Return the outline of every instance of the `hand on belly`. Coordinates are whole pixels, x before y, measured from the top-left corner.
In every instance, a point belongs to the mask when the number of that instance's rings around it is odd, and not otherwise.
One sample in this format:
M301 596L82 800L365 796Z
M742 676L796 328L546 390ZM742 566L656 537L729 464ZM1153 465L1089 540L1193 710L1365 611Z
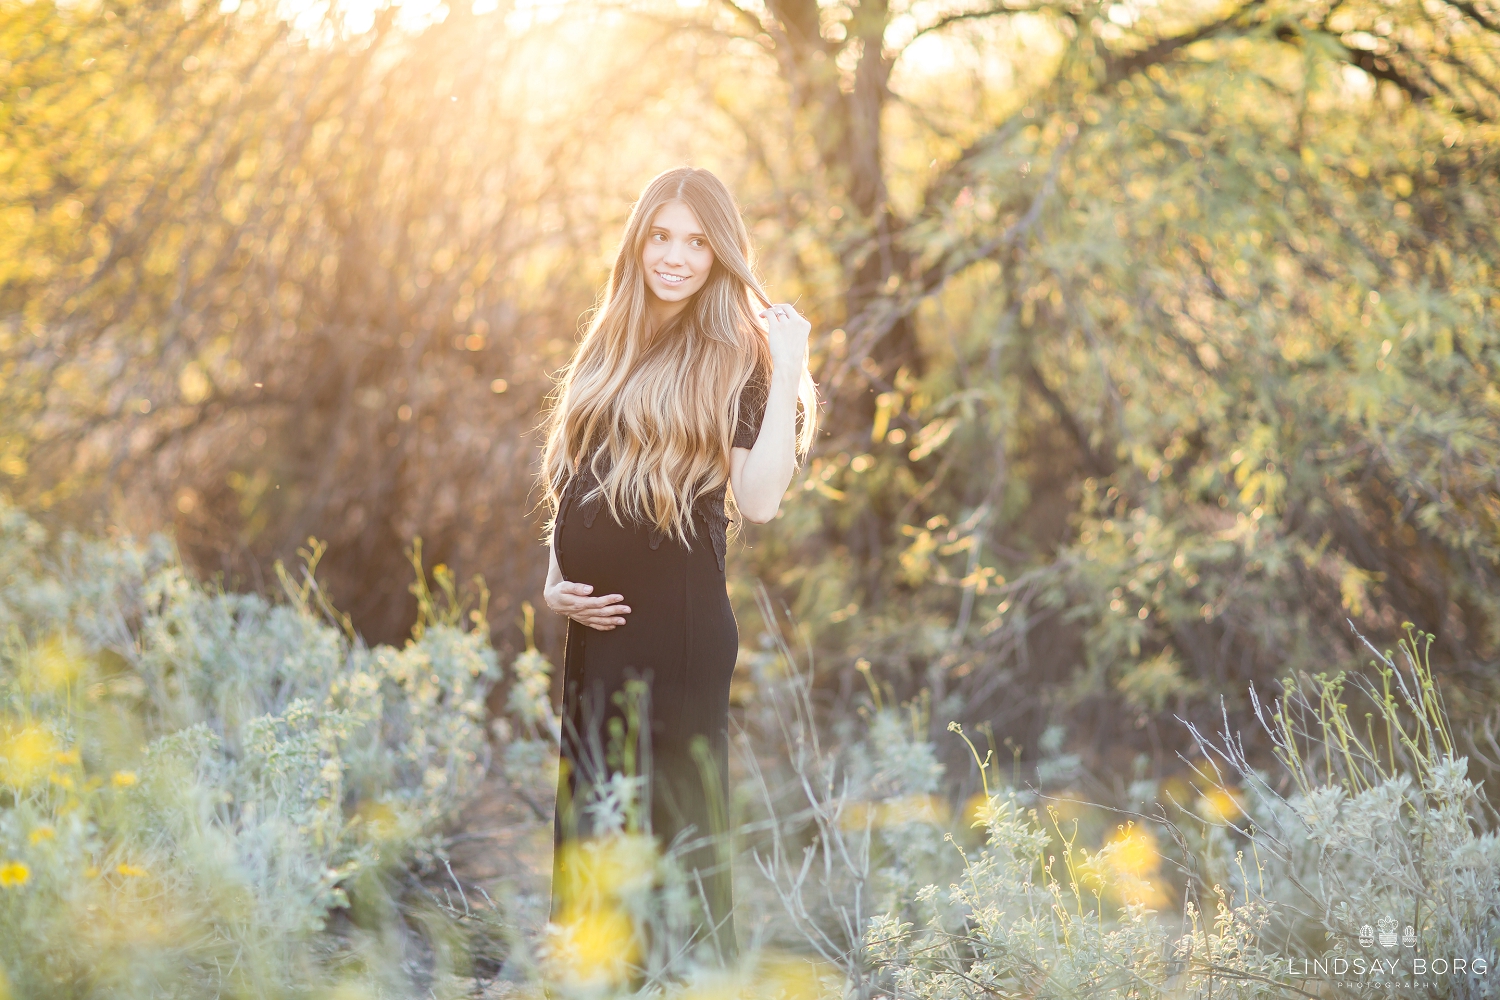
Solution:
M573 581L562 581L544 591L544 598L549 609L597 630L604 631L611 630L625 623L624 615L630 612L631 608L622 603L623 599L619 593L592 597L593 586Z

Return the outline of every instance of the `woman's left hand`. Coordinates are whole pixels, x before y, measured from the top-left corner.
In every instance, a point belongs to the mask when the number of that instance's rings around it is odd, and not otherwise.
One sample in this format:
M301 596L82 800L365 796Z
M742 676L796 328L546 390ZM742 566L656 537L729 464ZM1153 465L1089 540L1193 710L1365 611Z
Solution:
M769 346L774 366L791 371L800 371L806 363L810 323L798 313L792 305L780 302L762 310L759 315L767 320Z

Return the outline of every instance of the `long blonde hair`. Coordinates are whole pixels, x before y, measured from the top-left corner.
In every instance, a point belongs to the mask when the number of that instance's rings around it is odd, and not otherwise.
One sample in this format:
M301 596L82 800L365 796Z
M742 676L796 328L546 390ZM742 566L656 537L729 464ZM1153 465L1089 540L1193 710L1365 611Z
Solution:
M694 502L729 481L729 455L739 414L740 393L753 377L769 383L771 360L766 331L757 323L758 308L771 305L753 272L751 245L738 207L725 185L708 170L685 167L667 170L650 181L631 210L605 292L573 357L564 372L548 418L541 473L554 520L567 481L589 461L601 495L618 522L633 518L689 544ZM682 201L700 221L714 259L707 281L676 316L653 332L648 331L648 295L642 260L652 221L663 204ZM815 434L816 396L812 376L805 366L799 381L800 424L796 452L804 458Z

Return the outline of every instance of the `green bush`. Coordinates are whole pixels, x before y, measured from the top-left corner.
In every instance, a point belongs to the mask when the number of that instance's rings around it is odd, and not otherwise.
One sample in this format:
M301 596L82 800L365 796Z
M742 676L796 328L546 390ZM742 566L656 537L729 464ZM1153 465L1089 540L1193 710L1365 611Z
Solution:
M489 764L484 699L500 673L481 614L465 632L456 600L435 601L419 577L422 622L404 648L368 648L347 633L312 581L319 550L309 551L301 585L282 570L287 601L224 592L190 579L165 542L91 541L69 535L50 543L37 525L12 508L0 512L0 787L0 968L16 996L301 996L351 978L375 985L397 974L378 944L392 906L387 887L393 866L432 858L442 831L473 792ZM327 933L337 910L339 933Z

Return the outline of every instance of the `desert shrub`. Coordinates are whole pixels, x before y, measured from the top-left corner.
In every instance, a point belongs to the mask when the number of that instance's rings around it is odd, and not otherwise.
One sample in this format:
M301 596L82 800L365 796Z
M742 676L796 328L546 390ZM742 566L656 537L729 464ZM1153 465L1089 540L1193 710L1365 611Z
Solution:
M1375 678L1337 674L1289 678L1271 706L1256 701L1258 719L1277 748L1283 774L1274 777L1252 767L1227 716L1216 741L1192 731L1204 755L1198 769L1207 819L1196 827L1161 810L1155 824L1127 825L1096 853L1075 845L1053 811L1029 807L1015 789L988 790L978 818L986 844L972 855L955 844L957 878L945 889L934 883L915 893L914 904L872 917L862 944L846 961L867 963L881 989L902 997L1034 996L1059 997L1378 995L1405 989L1429 996L1490 997L1500 930L1500 856L1492 806L1469 776L1425 653L1431 638L1409 633L1397 658L1378 654ZM1150 909L1140 888L1141 853L1154 852L1158 834L1177 843L1187 880L1180 923ZM1358 726L1348 704L1357 698L1369 709Z
M547 819L546 810L539 805L554 794L557 757L562 725L551 701L552 664L536 646L534 607L528 602L522 602L525 648L511 663L511 683L506 704L506 713L492 721L492 728L501 747L500 769L510 786L532 809L539 819Z
M1471 778L1462 740L1452 727L1428 656L1434 638L1407 626L1397 654L1365 645L1375 657L1372 674L1301 675L1283 680L1283 697L1270 705L1255 702L1256 714L1275 746L1285 781L1275 781L1251 766L1239 741L1223 732L1215 742L1193 732L1215 772L1238 780L1247 792L1244 822L1230 828L1254 845L1269 877L1258 878L1254 887L1276 910L1280 935L1301 945L1301 950L1354 961L1399 963L1394 980L1407 979L1439 996L1494 996L1493 974L1500 957L1500 837L1494 808L1481 785Z
M432 598L423 575L415 588L423 614L413 639L402 648L363 646L321 597L313 574L320 549L308 550L300 584L284 570L285 601L225 592L191 579L164 541L48 539L35 523L13 509L0 508L0 881L0 968L18 996L293 996L310 994L348 977L393 985L400 979L380 940L393 907L388 888L395 866L436 859L441 833L475 789L489 762L484 699L500 673L481 612L472 612L472 630L459 628L463 610L440 570L447 597Z
M873 681L860 724L836 737L817 717L812 670L799 667L786 641L751 664L762 697L746 712L761 744L774 733L785 746L784 773L771 774L764 745L744 744L752 778L776 823L748 851L786 910L784 925L802 938L802 949L837 969L846 996L919 998L1220 996L1492 996L1500 922L1500 851L1492 803L1472 778L1427 656L1429 638L1410 632L1398 655L1378 654L1371 673L1288 677L1269 705L1253 690L1254 719L1279 755L1278 774L1255 769L1231 717L1212 740L1193 728L1195 781L1175 788L1137 781L1120 805L1090 807L1118 818L1099 844L1081 835L1076 802L1016 783L953 724L978 766L985 790L958 809L927 724L924 699L894 706Z

